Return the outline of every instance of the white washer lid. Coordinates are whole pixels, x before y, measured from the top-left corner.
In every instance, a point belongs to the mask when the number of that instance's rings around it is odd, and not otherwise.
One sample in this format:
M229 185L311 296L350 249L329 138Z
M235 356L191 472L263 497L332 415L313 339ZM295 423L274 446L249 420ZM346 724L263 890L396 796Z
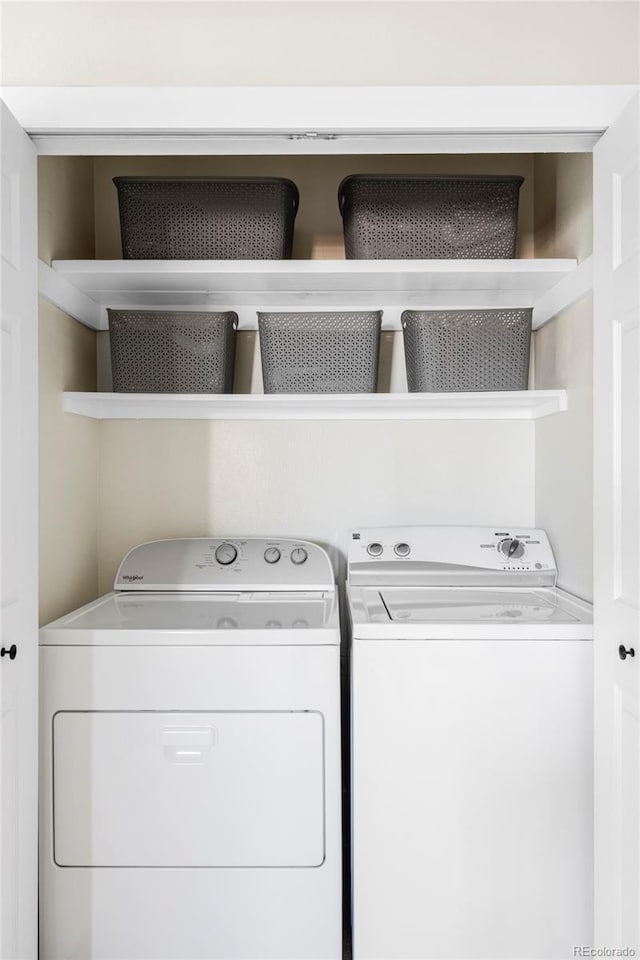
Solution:
M518 589L411 587L360 587L347 584L347 593L354 640L561 640L591 640L593 635L593 621L591 605L557 588L543 588L534 590Z
M557 594L545 595L537 591L506 589L501 591L490 589L464 590L456 589L384 588L379 593L391 620L396 622L441 623L456 622L460 623L507 622L530 624L535 623L577 623L580 619L561 603Z

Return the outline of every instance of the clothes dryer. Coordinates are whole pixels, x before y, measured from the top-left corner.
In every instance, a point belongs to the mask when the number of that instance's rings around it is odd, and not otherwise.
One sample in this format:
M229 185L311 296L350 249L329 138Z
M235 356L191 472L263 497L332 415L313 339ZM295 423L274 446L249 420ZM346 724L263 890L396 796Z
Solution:
M339 618L332 566L325 551L313 543L281 538L159 540L133 549L122 561L113 592L41 629L41 711L40 954L48 960L329 960L341 958L341 844Z

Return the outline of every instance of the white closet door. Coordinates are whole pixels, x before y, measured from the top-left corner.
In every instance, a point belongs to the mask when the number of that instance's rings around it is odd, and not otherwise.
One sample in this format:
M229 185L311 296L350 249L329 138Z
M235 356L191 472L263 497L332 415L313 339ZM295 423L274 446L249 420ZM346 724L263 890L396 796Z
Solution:
M34 146L10 112L1 102L1 181L0 204L1 238L0 382L0 648L0 896L0 956L14 960L34 958L37 952L37 721L38 686L37 580L38 562L37 525L37 286L36 155Z
M594 328L595 644L595 763L595 945L640 949L640 417L640 97L636 97L598 143L594 152L595 241Z

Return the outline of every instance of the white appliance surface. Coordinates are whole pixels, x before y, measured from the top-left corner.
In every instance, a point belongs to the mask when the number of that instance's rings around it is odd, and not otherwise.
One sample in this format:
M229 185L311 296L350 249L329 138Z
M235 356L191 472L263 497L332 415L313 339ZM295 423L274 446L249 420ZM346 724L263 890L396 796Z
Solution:
M523 589L519 587L501 589L466 587L354 587L348 584L347 589L354 632L361 639L386 639L392 624L404 639L508 639L556 640L559 625L565 639L590 639L592 635L591 606L557 588Z
M323 644L334 642L327 630L335 629L337 622L337 596L334 590L312 592L302 591L250 591L245 592L195 593L111 593L50 624L42 634L41 644L143 645L176 644L192 645L287 644Z
M446 590L411 588L405 590L390 588L379 593L392 621L413 621L418 623L459 621L468 622L486 622L516 621L529 624L548 623L578 623L577 618L559 603L557 596L545 596L542 591L528 592L513 590L498 591L489 589Z
M348 596L351 625L352 710L352 855L353 947L355 960L469 960L473 958L559 960L592 938L592 628L590 605L555 588L555 561L544 532L527 528L368 528L354 531L349 557Z
M53 720L54 762L54 860L61 867L318 867L324 858L323 815L323 726L321 713L308 711L164 713L155 711L58 711ZM91 779L85 781L86 790L78 789L77 765L81 759L91 763ZM212 830L212 811L230 829ZM100 824L100 830L78 830L79 824ZM152 803L140 803L143 797L154 798ZM177 811L188 811L188 816L177 815Z
M238 589L247 592L252 590L309 591L334 588L332 568L326 552L309 541L256 538L189 538L153 541L134 548L125 556L116 575L114 589L130 591L203 591L207 593Z
M48 960L256 960L338 960L341 956L341 843L339 623L333 572L325 551L305 541L247 539L161 541L132 550L117 573L116 591L41 629L41 951ZM235 567L234 591L229 589L229 567Z

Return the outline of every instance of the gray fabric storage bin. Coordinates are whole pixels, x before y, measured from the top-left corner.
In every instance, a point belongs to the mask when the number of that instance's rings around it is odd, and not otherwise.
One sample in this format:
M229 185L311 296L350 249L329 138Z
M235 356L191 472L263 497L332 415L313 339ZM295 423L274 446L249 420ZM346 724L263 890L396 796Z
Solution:
M375 392L377 383L381 311L366 312L290 313L257 313L264 387L264 393L342 393Z
M346 259L487 259L514 258L515 252L519 191L524 179L519 176L446 176L414 175L410 176L350 175L339 186L339 204L343 219Z
M280 178L162 177L116 177L113 181L118 191L123 255L124 259L287 259L291 257L294 224L299 198L297 187L292 181Z
M114 392L139 393L231 393L233 383L236 335L238 316L233 312L213 313L209 312L117 310L108 309L113 386Z
M408 386L410 392L445 392L526 390L528 386L532 309L452 310L404 311L402 318Z

